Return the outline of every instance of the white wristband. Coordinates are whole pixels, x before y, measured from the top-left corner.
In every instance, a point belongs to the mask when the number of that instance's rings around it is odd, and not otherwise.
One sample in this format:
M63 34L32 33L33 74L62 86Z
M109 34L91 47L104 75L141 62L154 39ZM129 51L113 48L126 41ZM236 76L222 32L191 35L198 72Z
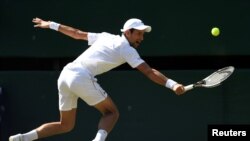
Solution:
M168 79L165 85L167 88L173 89L174 85L176 85L178 83L171 79Z
M51 29L58 31L60 24L55 22L50 22L49 27Z

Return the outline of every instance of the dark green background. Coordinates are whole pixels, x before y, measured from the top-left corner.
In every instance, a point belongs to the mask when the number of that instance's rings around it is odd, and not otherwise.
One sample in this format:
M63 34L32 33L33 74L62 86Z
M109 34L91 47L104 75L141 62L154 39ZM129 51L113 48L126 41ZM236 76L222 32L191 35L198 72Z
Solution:
M139 0L94 0L88 1L76 0L72 1L66 0L61 1L51 0L38 1L30 0L22 0L24 1L14 0L9 1L5 0L1 2L1 9L0 56L8 56L57 57L63 57L67 56L71 57L77 55L87 46L86 42L74 41L69 38L52 31L33 28L32 18L39 17L47 20L51 20L78 28L85 31L98 32L106 31L116 34L120 34L120 30L127 19L135 17L141 19L147 24L151 25L153 29L151 33L145 36L145 41L142 46L141 53L144 56L153 56L212 55L249 55L250 20L249 16L250 10L250 6L249 1L245 0L230 1L226 0L212 0L202 1L194 0L190 1L184 0L170 0L166 1L158 0L151 1ZM216 38L212 37L210 31L214 26L218 26L221 30L221 35Z
M155 0L151 1L139 0L91 0L87 1L77 0L45 0L41 1L31 0L2 0L0 4L0 85L3 89L4 95L0 101L4 100L5 109L1 125L0 140L6 141L9 135L26 132L46 122L54 121L59 119L57 91L56 82L60 72L59 64L53 64L53 58L59 59L75 58L87 48L87 43L75 40L51 30L37 29L33 28L32 18L39 17L47 20L51 20L78 28L84 31L99 32L108 32L120 35L120 30L127 19L135 17L142 19L144 23L152 26L152 32L145 35L144 41L138 52L147 60L156 58L160 56L161 62L150 65L158 69L171 78L185 85L197 81L213 72L216 61L209 63L209 59L215 56L230 57L238 67L233 75L221 86L211 89L196 89L182 96L176 96L169 90L153 83L136 71L129 71L125 69L115 70L98 77L100 83L117 104L121 114L119 122L109 137L107 141L141 141L164 140L207 141L207 124L250 124L250 98L249 94L250 68L247 60L250 54L250 46L249 42L250 36L250 2L246 0L209 0L204 1L194 0ZM79 105L76 127L71 133L42 140L91 140L95 136L99 114L95 109L88 107L82 100ZM161 68L159 63L174 64L166 57L172 57L176 59L185 56L197 57L194 63L189 64L197 69L179 69L168 67ZM221 35L215 38L211 35L210 30L217 25L221 30ZM40 61L43 65L38 69L37 64L26 64L27 59ZM199 69L196 65L199 57L203 58L206 63ZM231 63L224 60L218 60L217 66L223 67ZM10 66L19 66L25 63L24 68L6 66L11 59ZM177 66L188 65L182 63L179 59ZM52 64L52 67L47 67L44 63ZM245 56L240 61L236 60L241 56ZM22 60L20 64L14 62ZM34 71L32 67L36 66ZM240 63L244 64L243 68Z

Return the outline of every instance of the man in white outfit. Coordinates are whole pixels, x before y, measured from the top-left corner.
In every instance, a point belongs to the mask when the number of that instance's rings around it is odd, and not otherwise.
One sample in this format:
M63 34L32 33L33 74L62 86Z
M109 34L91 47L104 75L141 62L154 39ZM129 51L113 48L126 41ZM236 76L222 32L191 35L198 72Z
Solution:
M76 116L77 100L79 98L86 102L90 106L94 107L102 113L102 116L99 122L96 136L92 141L104 141L113 128L117 121L119 116L119 112L115 104L105 91L99 85L95 76L108 71L122 64L127 63L133 68L136 68L151 80L156 83L171 89L178 95L185 93L184 86L168 78L157 70L150 67L139 55L136 49L143 40L145 32L151 32L151 26L146 25L139 19L134 18L130 19L126 22L121 30L123 34L121 36L103 32L104 33L97 33L85 32L65 25L50 21L45 21L39 18L34 18L32 23L35 23L35 27L48 29L48 28L62 33L75 39L88 41L90 47L72 62L66 65L62 71L58 80L59 99L60 121L47 123L42 125L41 126L26 133L14 135L9 137L9 141L30 141L55 135L68 132L74 128Z

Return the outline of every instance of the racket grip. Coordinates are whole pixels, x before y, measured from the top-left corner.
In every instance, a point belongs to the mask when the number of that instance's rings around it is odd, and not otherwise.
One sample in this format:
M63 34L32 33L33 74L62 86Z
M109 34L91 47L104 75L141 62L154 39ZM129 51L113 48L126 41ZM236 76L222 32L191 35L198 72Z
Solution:
M195 85L191 84L189 85L188 85L184 87L185 91L188 91L193 89L195 87L193 86Z

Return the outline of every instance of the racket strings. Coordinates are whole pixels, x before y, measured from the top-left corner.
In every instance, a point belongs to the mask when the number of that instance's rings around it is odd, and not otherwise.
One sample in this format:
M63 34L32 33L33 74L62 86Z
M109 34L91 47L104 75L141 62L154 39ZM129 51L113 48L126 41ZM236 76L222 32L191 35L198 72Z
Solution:
M221 82L225 80L232 74L233 70L234 69L229 67L224 69L219 70L211 75L204 80L206 80L206 84L205 85L209 86L213 87L211 86L216 86L220 84Z

